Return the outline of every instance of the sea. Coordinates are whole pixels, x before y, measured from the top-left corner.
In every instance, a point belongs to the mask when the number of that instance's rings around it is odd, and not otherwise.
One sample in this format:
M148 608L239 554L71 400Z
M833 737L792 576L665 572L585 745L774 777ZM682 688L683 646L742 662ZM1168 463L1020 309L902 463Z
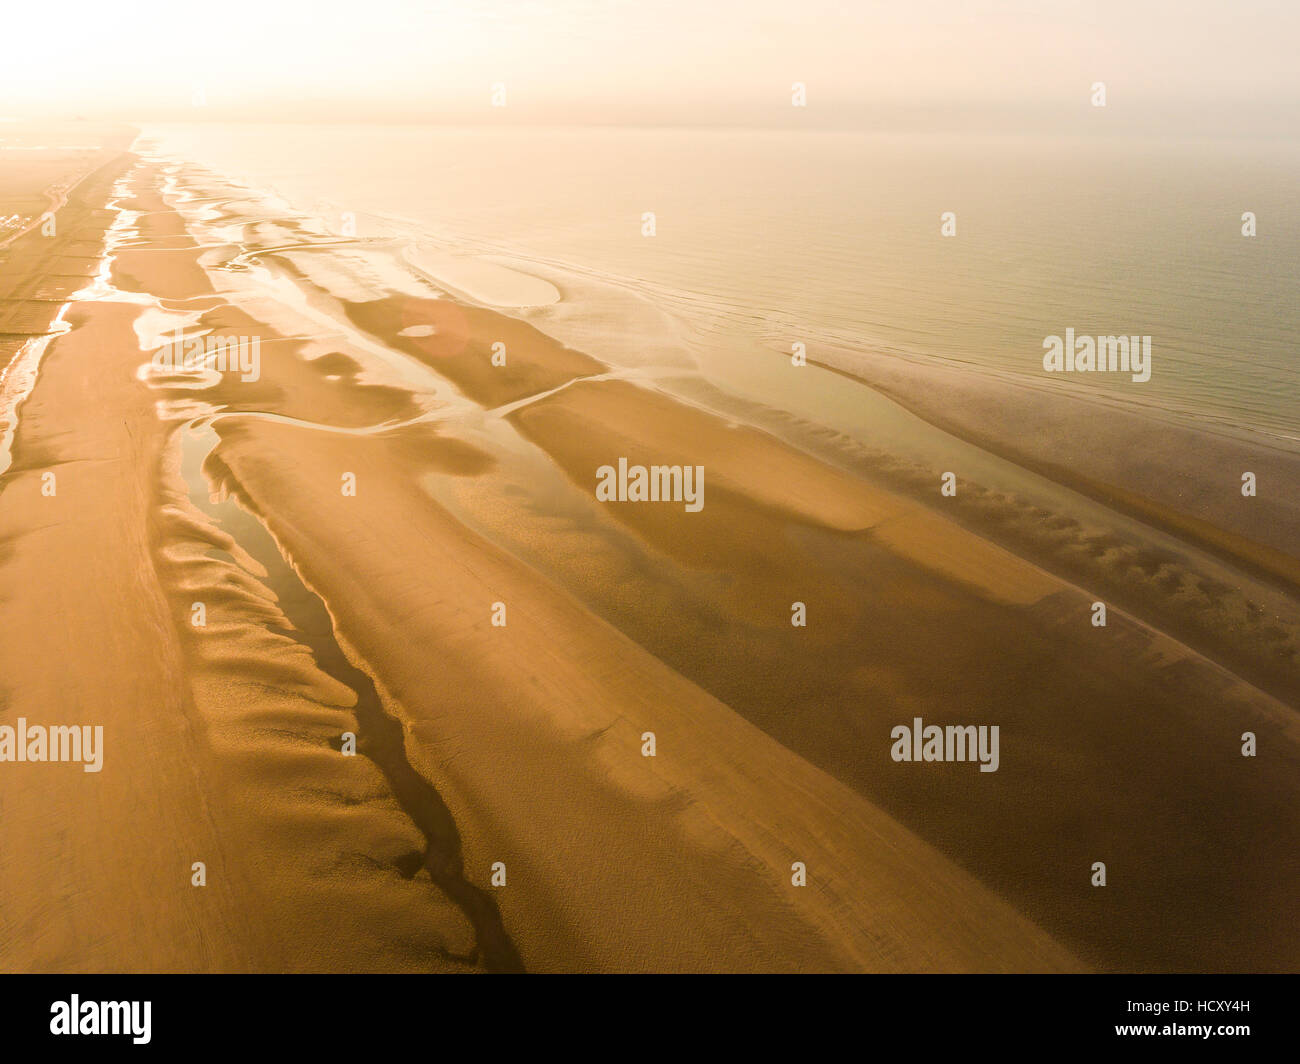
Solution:
M266 191L331 232L403 239L417 261L476 299L522 316L574 346L616 366L689 367L732 383L784 366L800 346L810 360L833 350L842 366L856 352L955 366L1026 385L1089 392L1124 406L1213 430L1265 434L1279 446L1300 446L1300 148L1296 141L1145 138L1088 133L1065 136L732 128L501 127L194 123L144 127L138 147L202 165L233 181ZM1151 336L1151 377L1141 384L1125 374L1046 374L1044 342L1071 329L1079 336Z

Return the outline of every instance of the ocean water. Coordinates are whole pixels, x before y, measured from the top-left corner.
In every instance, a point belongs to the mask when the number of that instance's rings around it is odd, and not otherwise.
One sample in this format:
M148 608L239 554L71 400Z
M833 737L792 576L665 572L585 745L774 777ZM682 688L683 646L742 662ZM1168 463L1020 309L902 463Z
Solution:
M1289 142L1201 141L750 130L192 124L147 127L138 146L200 163L240 183L268 190L336 232L353 216L358 235L401 235L422 260L484 282L480 299L510 303L491 282L493 263L551 283L533 286L537 306L511 309L562 339L614 364L716 367L772 366L801 342L809 353L871 351L902 359L950 362L1038 387L1103 393L1108 400L1223 431L1261 432L1290 445L1300 443L1300 277L1300 146ZM1071 328L1079 335L1150 335L1152 379L1138 384L1123 374L1045 374L1042 365L1044 339ZM941 236L941 214L956 215L956 236ZM1242 236L1245 211L1256 216L1257 236ZM654 212L654 236L644 236L645 212Z

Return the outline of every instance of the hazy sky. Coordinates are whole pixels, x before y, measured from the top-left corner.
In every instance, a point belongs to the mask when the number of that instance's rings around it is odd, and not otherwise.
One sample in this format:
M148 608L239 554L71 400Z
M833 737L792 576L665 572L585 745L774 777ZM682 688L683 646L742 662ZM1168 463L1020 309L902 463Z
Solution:
M857 121L900 110L1066 109L1086 105L1091 83L1105 80L1111 114L1214 113L1250 121L1256 113L1299 117L1300 1L1123 0L1086 3L1069 0L844 0L425 0L232 0L207 5L176 0L65 0L57 6L6 5L6 59L0 66L0 114L47 110L140 119L192 117L194 94L201 91L206 117L403 117L493 121L540 118L556 121ZM789 93L795 80L807 83L808 109L792 116ZM493 83L505 83L507 108L490 108Z

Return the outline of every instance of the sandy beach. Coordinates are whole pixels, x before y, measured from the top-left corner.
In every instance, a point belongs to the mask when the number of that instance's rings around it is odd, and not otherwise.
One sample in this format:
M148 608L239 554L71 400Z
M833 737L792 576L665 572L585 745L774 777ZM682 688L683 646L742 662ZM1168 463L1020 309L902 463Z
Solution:
M0 724L103 725L103 766L0 763L0 971L1054 972L1294 970L1300 955L1294 900L1300 884L1300 460L1287 450L1143 420L1104 407L887 359L788 368L894 401L934 430L886 452L671 367L658 377L555 339L537 313L484 303L416 268L392 241L337 237L215 173L134 146L135 131L87 125L75 137L93 150L0 156L0 215L19 215L0 250ZM703 506L599 499L598 469L626 464L703 469ZM1000 762L897 760L893 730L916 723L1000 730ZM257 363L177 366L159 354L178 336L241 338ZM1247 468L1281 489L1243 500L1239 476ZM66 130L38 130L32 143L68 142Z

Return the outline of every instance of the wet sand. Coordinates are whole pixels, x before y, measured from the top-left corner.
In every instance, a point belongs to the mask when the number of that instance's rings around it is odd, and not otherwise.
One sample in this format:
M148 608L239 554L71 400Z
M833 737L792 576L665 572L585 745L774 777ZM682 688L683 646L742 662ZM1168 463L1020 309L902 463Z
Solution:
M1291 648L1294 595L1250 562L1252 551L1288 544L1212 513L1216 565L1242 565L1241 579L1204 604L1173 584L1163 557L1148 588L1131 576L1104 629L1091 626L1092 585L1149 545L1026 504L964 478L955 501L939 495L937 469L807 434L770 409L721 413L555 341L530 324L414 276L397 291L375 280L404 263L395 249L331 240L293 216L266 221L251 194L194 169L124 154L69 200L83 246L107 239L108 266L70 307L17 409L9 466L0 475L0 717L105 725L104 767L0 764L0 968L7 970L867 971L1288 970L1300 955L1293 904L1300 877L1300 746L1293 657L1274 653L1266 666L1238 647L1271 622ZM705 467L705 506L598 502L595 470L618 459ZM157 345L177 326L260 338L259 379L149 369ZM1001 765L893 762L891 728L914 720L1001 727ZM54 283L36 244L0 266L5 289ZM1211 538L1154 518L1161 534L1187 534L1177 577L1210 587L1199 552ZM1252 618L1258 578L1280 604L1270 618ZM1259 756L1240 756L1246 730L1258 735ZM1091 885L1093 862L1106 862L1108 886ZM192 862L206 863L207 886L192 886Z

